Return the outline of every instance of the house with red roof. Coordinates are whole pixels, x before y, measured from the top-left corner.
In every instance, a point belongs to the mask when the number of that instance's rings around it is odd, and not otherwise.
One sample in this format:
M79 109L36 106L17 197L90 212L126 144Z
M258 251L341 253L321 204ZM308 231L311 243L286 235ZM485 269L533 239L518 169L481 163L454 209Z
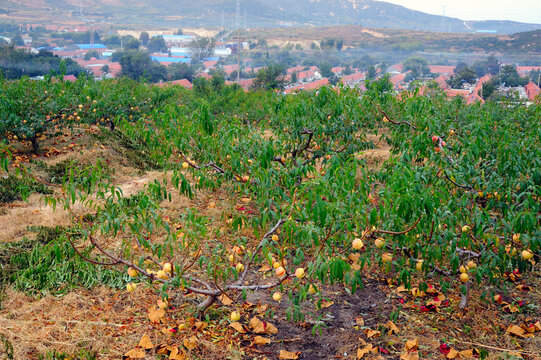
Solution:
M480 78L475 87L473 91L473 93L477 95L482 99L482 97L481 97L483 85L489 81L490 81L491 77L491 75L489 74L487 74ZM483 102L484 104L484 99Z
M362 72L355 72L355 73L348 75L342 76L340 80L344 85L354 86L362 82L365 78L365 74Z
M429 69L430 69L431 73L437 74L441 74L450 75L454 74L454 70L455 68L454 66L440 65L428 65Z
M323 78L323 79L295 86L284 90L284 93L288 94L301 91L308 91L317 89L321 87L329 84L329 80L327 78Z
M539 86L532 82L530 82L524 87L527 95L528 96L528 100L533 101L541 92L541 90Z
M255 80L256 79L241 79L237 82L238 81L225 81L226 85L230 85L237 84L241 86L244 90L248 90L252 87Z
M185 79L181 79L181 80L170 81L168 82L164 82L156 84L155 85L159 87L176 86L176 85L186 87L184 88L190 89L192 88L192 84L189 80Z
M287 74L291 74L295 72L300 72L304 70L306 68L303 66L295 66L297 67L289 68L287 70Z
M450 78L449 76L445 74L441 74L441 75L434 79L434 80L438 85L438 87L444 90L450 88L450 87L447 82Z
M394 87L399 89L403 88L404 82L406 75L402 73L400 73L391 77L390 80Z
M463 98L468 99L466 98L470 95L470 91L466 90L456 89L447 89L443 91L450 97L462 96Z
M517 71L519 75L523 77L527 75L532 71L541 71L541 66L517 66Z
M218 62L218 60L214 60L210 61L204 61L203 64L206 69L210 69L214 67Z
M387 70L387 72L394 73L402 73L404 69L403 65L400 62L399 64L395 64L390 66Z
M334 67L330 70L336 75L339 75L347 68L343 67Z
M222 68L227 75L229 75L235 71L237 71L239 68L238 64L233 64L235 65L224 65Z

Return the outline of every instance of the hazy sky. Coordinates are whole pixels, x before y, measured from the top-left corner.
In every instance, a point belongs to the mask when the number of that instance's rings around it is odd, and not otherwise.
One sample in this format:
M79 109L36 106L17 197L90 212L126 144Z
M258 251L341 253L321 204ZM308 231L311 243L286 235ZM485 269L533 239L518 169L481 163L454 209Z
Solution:
M533 23L541 23L541 0L384 0L391 3L402 5L409 8L422 11L433 14L442 15L444 5L446 16L454 17L466 20L512 20Z

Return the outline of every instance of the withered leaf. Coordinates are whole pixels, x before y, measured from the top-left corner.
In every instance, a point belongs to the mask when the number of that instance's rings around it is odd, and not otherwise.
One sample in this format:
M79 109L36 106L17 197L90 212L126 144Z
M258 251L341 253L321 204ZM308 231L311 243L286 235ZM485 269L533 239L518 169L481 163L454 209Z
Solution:
M267 338L260 336L256 336L254 339L254 344L257 345L266 345L271 343L271 340Z
M206 322L203 322L199 321L195 323L195 328L197 331L201 331L205 329L208 325Z
M520 327L520 326L515 325L511 325L507 328L506 333L517 336L522 337L524 337L525 330Z
M139 346L144 349L149 349L153 348L153 345L150 338L146 334L144 335L143 335L139 343Z
M386 325L387 328L389 329L388 334L388 335L392 335L394 333L398 333L399 331L399 330L395 324L391 321L389 320Z
M363 349L359 348L357 352L357 359L362 359L364 356L365 355L370 353L375 354L379 353L378 352L378 348L373 346L372 344L367 344Z
M327 308L333 305L334 303L334 301L326 301L326 300L321 302L321 309Z
M173 347L169 356L169 360L185 360L185 357L184 352L177 347Z
M279 357L279 359L287 359L294 360L298 359L300 352L291 352L283 350L280 350Z
M145 358L145 354L146 355L144 350L138 347L135 348L127 352L124 356L128 357L130 359L140 359Z
M183 342L184 345L187 349L192 350L196 348L197 346L197 338L194 336L193 336L188 339L184 339Z
M218 297L221 302L225 305L227 306L232 304L233 302L234 301L227 296L228 295L223 294Z
M244 329L243 325L238 322L234 322L229 325L229 326L236 330L237 332L241 333L245 333L246 331Z
M381 332L377 330L367 329L363 329L364 333L366 334L369 339L373 337L379 337L381 334Z
M160 308L153 307L149 310L148 315L148 316L151 322L156 323L160 321L165 315L165 310Z
M257 317L254 317L250 320L249 325L250 329L255 333L260 334L274 334L278 332L278 330L273 324L259 320Z

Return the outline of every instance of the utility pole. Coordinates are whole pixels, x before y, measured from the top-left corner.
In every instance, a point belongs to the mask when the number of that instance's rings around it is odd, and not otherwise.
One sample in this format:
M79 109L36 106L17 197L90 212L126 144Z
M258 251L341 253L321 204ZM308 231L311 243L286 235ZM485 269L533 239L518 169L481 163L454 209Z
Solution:
M238 42L237 46L238 56L237 66L238 64L237 73L237 83L241 82L240 81L240 74L241 54L241 41L240 32L241 28L240 23L240 0L236 0L236 10L235 25L237 28Z
M441 32L445 32L445 14L446 6L444 5L442 6L442 10L441 27Z

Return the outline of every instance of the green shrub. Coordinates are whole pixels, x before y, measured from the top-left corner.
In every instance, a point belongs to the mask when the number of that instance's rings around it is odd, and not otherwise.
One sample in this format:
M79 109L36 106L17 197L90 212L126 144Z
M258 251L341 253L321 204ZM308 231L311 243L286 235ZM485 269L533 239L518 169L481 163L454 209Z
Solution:
M52 190L45 185L31 178L24 179L13 175L9 175L6 177L0 177L0 203L9 203L18 200L22 200L22 194L34 193L47 194L52 194Z

